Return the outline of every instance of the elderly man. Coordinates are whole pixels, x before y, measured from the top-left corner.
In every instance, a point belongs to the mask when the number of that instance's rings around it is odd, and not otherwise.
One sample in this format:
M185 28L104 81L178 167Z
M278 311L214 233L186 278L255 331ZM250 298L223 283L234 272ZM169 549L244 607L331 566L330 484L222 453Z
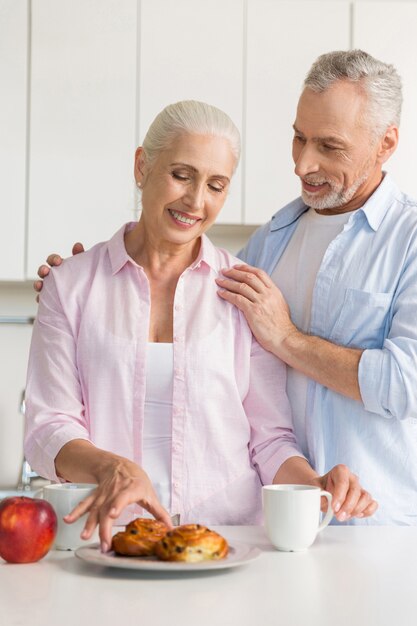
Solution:
M287 205L253 235L239 256L248 264L223 272L227 278L218 280L220 296L241 308L260 344L288 363L288 391L294 414L295 431L303 451L320 474L341 461L361 476L363 484L379 502L379 509L370 520L352 520L348 523L417 525L417 203L402 193L382 168L397 146L402 95L400 78L394 68L359 50L321 55L308 73L298 105L294 126L293 155L295 171L301 182L301 197Z

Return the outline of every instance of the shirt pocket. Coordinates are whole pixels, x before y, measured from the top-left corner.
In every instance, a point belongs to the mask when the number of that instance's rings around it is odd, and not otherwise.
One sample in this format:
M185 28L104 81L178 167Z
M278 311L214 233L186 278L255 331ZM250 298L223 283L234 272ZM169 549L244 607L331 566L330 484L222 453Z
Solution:
M336 322L331 339L335 342L347 346L362 348L381 348L386 335L387 322L393 296L392 292L385 293L379 292L369 292L351 288L346 288L342 310Z

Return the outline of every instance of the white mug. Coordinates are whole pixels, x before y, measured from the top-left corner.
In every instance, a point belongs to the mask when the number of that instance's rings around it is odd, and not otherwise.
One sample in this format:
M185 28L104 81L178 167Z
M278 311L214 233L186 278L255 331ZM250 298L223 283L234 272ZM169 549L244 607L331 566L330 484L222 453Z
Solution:
M85 540L81 539L80 535L84 527L86 519L85 514L76 521L70 524L65 522L62 518L73 510L77 504L83 500L96 489L97 485L82 483L63 483L46 485L36 492L34 497L39 497L48 501L55 510L58 520L57 534L55 539L54 548L58 550L74 550L81 546L86 544ZM88 542L99 542L97 528Z
M265 528L270 541L280 551L302 551L311 546L315 539L317 534L327 526L333 517L333 512L331 507L332 495L328 492L314 486L302 485L282 484L262 486L262 496ZM322 495L328 499L328 508L325 517L320 524L320 502Z

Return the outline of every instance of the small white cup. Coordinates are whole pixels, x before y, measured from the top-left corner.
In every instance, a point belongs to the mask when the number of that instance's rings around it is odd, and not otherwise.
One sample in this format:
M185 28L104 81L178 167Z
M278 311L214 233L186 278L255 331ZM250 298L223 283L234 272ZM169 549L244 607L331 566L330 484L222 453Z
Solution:
M54 548L58 550L74 550L82 545L86 545L86 541L81 539L80 535L84 527L86 519L84 515L76 521L70 524L64 521L63 517L71 512L77 504L86 498L98 486L93 484L77 483L63 483L46 485L36 492L34 497L39 497L45 499L51 504L55 511L58 519L58 527L55 541ZM97 528L88 542L95 542L99 541Z
M328 525L333 516L331 505L332 496L329 492L322 490L318 487L305 485L268 485L262 487L262 496L265 528L270 541L280 551L303 551L312 545L318 533ZM328 508L324 518L320 524L320 502L322 495L328 499Z

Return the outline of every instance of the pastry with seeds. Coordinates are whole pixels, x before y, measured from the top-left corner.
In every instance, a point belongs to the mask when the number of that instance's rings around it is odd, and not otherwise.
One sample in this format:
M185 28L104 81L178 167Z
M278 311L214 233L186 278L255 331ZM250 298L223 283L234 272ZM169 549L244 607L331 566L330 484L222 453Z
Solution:
M155 553L158 558L165 561L177 561L193 563L209 560L219 560L225 558L228 553L228 545L226 540L219 534L200 524L189 524L180 526L169 532L155 545Z
M137 518L128 524L125 530L114 535L112 542L112 548L116 554L127 556L154 556L156 544L166 535L168 528L164 523L153 519Z

